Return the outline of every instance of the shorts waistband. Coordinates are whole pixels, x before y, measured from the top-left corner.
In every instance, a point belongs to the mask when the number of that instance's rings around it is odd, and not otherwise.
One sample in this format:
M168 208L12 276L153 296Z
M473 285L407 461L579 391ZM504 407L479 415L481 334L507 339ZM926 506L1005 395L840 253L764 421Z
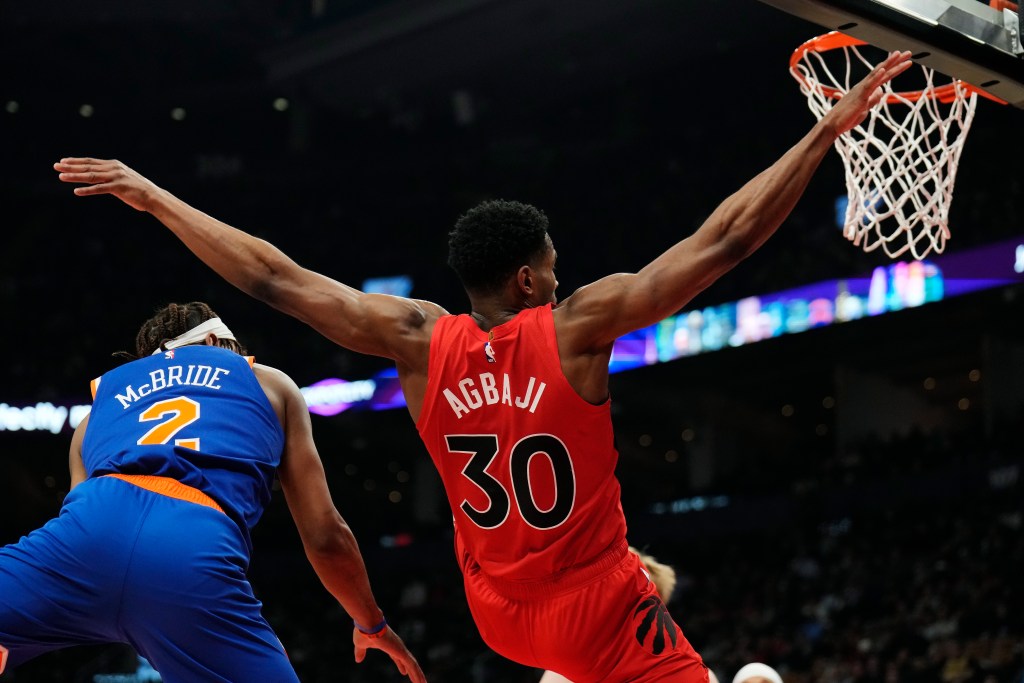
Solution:
M172 478L152 475L135 475L114 473L101 476L119 479L146 490L168 497L208 507L223 513L225 512L218 503L207 494Z
M490 576L481 571L478 575L497 593L510 599L527 599L551 597L568 592L602 577L619 567L629 554L627 541L623 539L587 563L573 566L543 579L528 581L513 581Z

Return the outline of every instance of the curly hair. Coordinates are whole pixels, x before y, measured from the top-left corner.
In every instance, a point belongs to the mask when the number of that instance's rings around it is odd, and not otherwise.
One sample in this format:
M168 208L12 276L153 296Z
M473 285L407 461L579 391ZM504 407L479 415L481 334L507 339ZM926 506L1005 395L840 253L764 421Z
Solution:
M492 292L499 290L520 267L531 262L546 251L548 220L542 211L528 204L504 200L490 200L477 205L459 218L449 236L449 251L448 264L455 270L467 291Z
M186 304L171 303L160 309L149 319L142 324L136 336L134 354L126 351L119 351L112 355L132 360L147 357L162 347L167 342L208 320L219 316L205 302L191 302ZM231 339L218 339L219 346L243 355L247 353L245 347Z

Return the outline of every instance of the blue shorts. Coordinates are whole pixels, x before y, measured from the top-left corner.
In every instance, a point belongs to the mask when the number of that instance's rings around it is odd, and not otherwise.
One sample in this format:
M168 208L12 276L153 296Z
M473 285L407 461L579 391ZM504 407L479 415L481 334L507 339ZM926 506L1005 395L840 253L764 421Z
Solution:
M75 645L126 642L149 660L166 682L221 681L298 682L277 636L260 613L261 603L255 598L245 575L249 557L239 528L225 513L191 502L168 497L117 479L103 477L84 481L67 496L59 516L14 544L0 548L0 654L5 649L8 669L48 651Z

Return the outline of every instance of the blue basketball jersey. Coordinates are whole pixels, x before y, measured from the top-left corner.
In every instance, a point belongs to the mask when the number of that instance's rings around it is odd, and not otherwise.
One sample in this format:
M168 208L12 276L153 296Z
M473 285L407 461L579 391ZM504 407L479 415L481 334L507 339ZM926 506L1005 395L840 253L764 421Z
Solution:
M107 373L94 382L94 401L82 448L82 458L89 477L118 473L170 477L210 495L238 523L249 546L249 530L256 524L270 498L272 482L282 454L284 439L282 427L251 367L249 359L222 348L209 346L185 346L128 363Z

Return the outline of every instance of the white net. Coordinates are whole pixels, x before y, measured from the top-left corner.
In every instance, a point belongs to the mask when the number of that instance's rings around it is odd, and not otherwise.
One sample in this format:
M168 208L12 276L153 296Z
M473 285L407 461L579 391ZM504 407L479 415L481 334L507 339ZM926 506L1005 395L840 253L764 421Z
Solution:
M920 93L898 93L888 82L882 102L863 123L841 137L834 143L843 160L849 201L845 217L844 236L868 252L881 247L889 257L896 258L908 251L918 261L931 252L941 253L950 234L947 223L959 158L975 112L977 94L958 80L936 89L933 70L920 65L925 83ZM820 119L832 108L836 97L844 94L875 66L862 55L857 46L844 46L845 62L837 78L820 52L807 49L790 70L808 99L809 108Z

